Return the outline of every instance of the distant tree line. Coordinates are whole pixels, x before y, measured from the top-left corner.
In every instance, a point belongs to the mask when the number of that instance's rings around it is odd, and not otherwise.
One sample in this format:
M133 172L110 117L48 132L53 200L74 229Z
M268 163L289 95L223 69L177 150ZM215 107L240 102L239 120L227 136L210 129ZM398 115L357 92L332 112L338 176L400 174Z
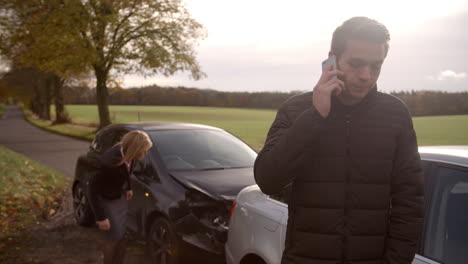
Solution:
M155 85L139 88L128 88L130 89L115 88L109 90L109 102L113 105L148 105L171 106L201 106L224 107L253 108L276 108L289 97L300 92L281 93L279 92L258 92L254 93L248 92L227 92L205 89L178 87L161 87ZM84 87L69 87L65 92L65 102L68 104L95 104L95 93L92 89Z
M301 93L300 91L295 91L287 93L283 92L225 92L213 90L181 87L162 87L155 85L145 87L124 89L120 88L109 89L109 103L113 105L145 105L176 106L201 106L224 107L257 108L277 109L285 100L294 95ZM396 92L390 93L402 99L407 104L412 116L468 114L468 92L454 93L426 91L412 91L410 92ZM65 94L65 104L96 104L95 93L93 89L81 86L67 87Z
M397 92L392 94L403 100L407 105L413 116L421 116L444 115L457 115L468 114L468 92L464 92L452 93L436 91L413 91L409 92Z

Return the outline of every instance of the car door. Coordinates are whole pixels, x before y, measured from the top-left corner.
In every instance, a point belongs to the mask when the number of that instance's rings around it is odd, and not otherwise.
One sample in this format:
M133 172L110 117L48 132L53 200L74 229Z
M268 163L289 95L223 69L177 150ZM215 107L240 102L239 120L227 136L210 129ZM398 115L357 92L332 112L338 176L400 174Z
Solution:
M157 171L153 166L151 155L151 148L149 154L140 160L136 160L133 169L131 176L131 181L133 193L133 198L129 201L129 205L127 227L132 231L141 234L143 229L144 219L146 215L148 203L152 198L154 200L153 193L150 189L152 184L157 183L161 183Z
M434 163L434 168L430 176L429 183L430 187L426 194L430 194L426 209L426 216L424 230L421 240L420 251L415 257L413 264L433 264L437 263L452 264L465 264L468 256L468 168L461 166L452 165L440 163Z

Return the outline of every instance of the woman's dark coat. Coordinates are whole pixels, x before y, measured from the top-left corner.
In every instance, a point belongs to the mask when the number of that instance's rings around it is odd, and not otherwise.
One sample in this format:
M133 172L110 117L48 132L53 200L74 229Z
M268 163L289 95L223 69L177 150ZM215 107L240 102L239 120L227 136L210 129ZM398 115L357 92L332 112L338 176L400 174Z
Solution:
M131 190L130 179L130 172L125 164L119 164L122 159L121 146L117 145L111 148L104 153L100 160L100 168L95 175L92 176L89 181L88 194L90 204L95 216L95 221L101 221L107 218L99 199L105 199L112 200L119 199L123 193L123 190Z

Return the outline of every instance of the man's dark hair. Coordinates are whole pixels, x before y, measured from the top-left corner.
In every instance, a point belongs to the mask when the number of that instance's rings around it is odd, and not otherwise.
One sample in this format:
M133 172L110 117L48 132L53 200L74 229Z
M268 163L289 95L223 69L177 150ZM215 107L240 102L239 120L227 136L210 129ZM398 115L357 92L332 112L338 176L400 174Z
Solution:
M377 21L366 17L353 17L345 22L335 30L333 34L331 46L331 50L337 57L341 56L345 49L347 41L352 39L356 40L360 40L372 43L385 45L385 57L388 53L389 45L390 35L387 29L384 25Z

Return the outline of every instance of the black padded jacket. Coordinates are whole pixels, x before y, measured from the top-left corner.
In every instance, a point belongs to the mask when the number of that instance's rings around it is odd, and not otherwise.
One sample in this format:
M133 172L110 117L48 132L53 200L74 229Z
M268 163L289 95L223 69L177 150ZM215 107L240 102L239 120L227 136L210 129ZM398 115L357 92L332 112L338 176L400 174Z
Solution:
M410 264L416 251L416 246L423 220L423 176L411 117L406 107L399 99L373 89L361 102L353 106L345 106L333 96L330 114L324 119L312 105L312 93L301 94L287 100L280 108L268 134L265 145L256 160L254 169L256 182L265 194L278 194L286 185L291 184L288 225L282 263L347 264Z

